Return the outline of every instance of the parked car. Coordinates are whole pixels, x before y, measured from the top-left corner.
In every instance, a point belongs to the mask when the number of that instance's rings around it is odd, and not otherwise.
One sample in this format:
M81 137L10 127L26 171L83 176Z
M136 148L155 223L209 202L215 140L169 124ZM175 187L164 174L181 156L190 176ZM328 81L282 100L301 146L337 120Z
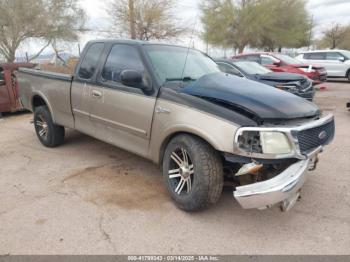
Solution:
M303 63L287 55L282 54L278 53L269 53L263 52L265 53L259 53L243 54L232 57L234 59L253 61L258 63L266 67L275 72L284 72L300 74L304 75L313 80L315 84L319 84L327 80L327 72L325 68L320 66L311 64Z
M278 88L299 96L311 101L313 100L315 93L312 81L308 78L302 75L289 73L277 73L270 70L266 68L255 62L248 61L244 60L220 59L215 59L216 63L218 64L221 71L230 74L242 77Z
M13 112L23 110L23 107L19 99L18 91L18 87L16 77L14 73L19 67L26 67L30 68L35 66L33 64L25 63L5 63L0 65L0 114L6 112Z
M334 134L334 115L324 115L317 106L299 97L256 82L222 73L214 61L199 51L182 47L137 41L98 40L88 43L82 54L74 75L68 75L20 68L19 75L21 98L26 109L34 111L34 127L38 138L44 146L55 147L64 143L65 127L75 129L151 160L161 165L165 185L171 197L180 208L189 211L201 209L218 201L222 192L224 179L232 179L234 196L243 208L265 208L279 203L284 211L293 206L298 198L309 168L314 169L320 152L332 141Z
M325 50L321 51L315 51L303 52L295 58L304 63L316 63L326 68L329 78L347 78L350 82L350 51L342 50Z

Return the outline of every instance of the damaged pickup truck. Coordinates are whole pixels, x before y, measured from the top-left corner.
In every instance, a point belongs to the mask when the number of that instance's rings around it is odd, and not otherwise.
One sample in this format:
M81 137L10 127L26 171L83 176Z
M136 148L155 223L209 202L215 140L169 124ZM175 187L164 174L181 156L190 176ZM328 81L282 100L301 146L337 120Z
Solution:
M223 190L224 182L232 187L234 197L242 207L263 209L278 204L285 211L293 206L307 177L307 171L316 168L319 153L333 140L335 128L333 115L323 115L316 105L292 94L253 81L222 73L214 61L199 51L175 46L135 41L119 41L110 40L89 42L83 52L74 76L20 68L19 77L21 99L26 108L34 112L34 127L40 142L47 147L56 147L64 142L65 128L72 128L151 160L162 166L164 181L170 195L179 208L189 211L201 209L217 202Z

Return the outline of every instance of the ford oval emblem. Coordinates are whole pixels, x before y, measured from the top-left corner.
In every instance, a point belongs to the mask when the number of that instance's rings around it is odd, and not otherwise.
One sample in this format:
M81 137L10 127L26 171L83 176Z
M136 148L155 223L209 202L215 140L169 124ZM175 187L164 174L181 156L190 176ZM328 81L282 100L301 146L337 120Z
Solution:
M318 137L319 137L320 140L324 140L327 136L327 132L325 131L321 131L323 132L320 132Z

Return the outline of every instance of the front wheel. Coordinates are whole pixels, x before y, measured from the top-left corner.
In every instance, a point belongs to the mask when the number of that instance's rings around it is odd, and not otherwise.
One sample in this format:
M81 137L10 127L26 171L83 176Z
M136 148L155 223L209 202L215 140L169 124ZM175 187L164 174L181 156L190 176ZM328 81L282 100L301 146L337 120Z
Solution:
M54 124L52 119L51 114L47 106L40 106L35 109L34 114L34 124L36 133L38 138L43 145L47 147L56 147L60 145L64 142L65 131L64 127Z
M348 82L350 82L350 70L348 70L347 77Z
M217 202L221 195L223 187L223 171L221 158L217 152L208 143L196 137L188 135L179 135L170 141L166 149L163 160L163 179L172 198L178 207L187 211L195 211L205 208L209 205Z

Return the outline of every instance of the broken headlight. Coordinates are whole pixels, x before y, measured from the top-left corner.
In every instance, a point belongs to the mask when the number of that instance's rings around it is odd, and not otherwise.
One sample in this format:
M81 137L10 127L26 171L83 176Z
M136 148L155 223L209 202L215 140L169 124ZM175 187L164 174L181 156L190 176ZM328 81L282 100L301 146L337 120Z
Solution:
M292 152L292 147L288 138L285 134L281 132L271 131L244 131L238 136L237 141L239 148L249 153L270 154L288 154Z

